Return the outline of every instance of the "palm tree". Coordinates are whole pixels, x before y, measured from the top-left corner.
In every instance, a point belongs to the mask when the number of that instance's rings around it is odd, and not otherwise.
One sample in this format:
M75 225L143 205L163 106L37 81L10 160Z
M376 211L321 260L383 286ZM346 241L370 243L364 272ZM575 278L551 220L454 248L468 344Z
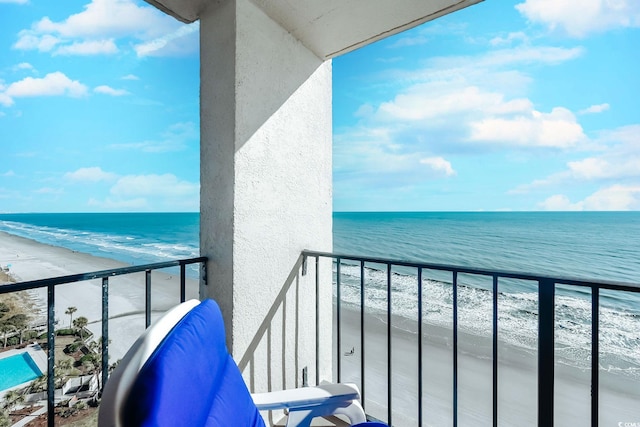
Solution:
M88 319L83 316L79 317L73 321L73 326L79 329L80 335L81 340L83 340L83 331L84 327L86 327L88 323Z
M15 326L9 323L1 323L0 326L0 331L1 333L2 331L4 340L3 347L7 348L7 344L9 336L9 332L13 330L13 331L17 330Z
M73 366L73 362L72 359L66 358L60 360L57 365L59 368L65 371L66 371L70 370Z
M48 379L47 380L47 375L46 373L37 378L30 384L29 388L29 392L32 393L36 393L44 391L47 389Z
M0 427L10 427L12 424L8 411L4 410L0 410Z
M73 306L69 306L65 312L65 314L66 314L70 315L70 319L69 328L71 329L73 322L73 312L74 314L77 310L77 308Z
M3 407L9 411L9 412L18 405L24 403L25 397L23 394L16 390L11 390L6 393L4 397L5 402Z
M23 341L23 337L25 332L27 332L30 328L29 324L25 322L26 323L23 323L16 325L16 328L19 334L19 345L22 345Z
M91 353L84 357L83 366L86 372L93 375L97 381L97 382L101 388L100 379L101 381L102 363L102 356L100 353L96 354Z

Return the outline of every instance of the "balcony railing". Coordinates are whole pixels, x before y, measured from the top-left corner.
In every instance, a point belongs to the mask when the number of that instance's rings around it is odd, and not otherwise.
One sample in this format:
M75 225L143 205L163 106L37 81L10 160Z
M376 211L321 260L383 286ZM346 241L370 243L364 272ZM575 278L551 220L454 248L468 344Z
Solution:
M365 410L393 426L395 417L406 409L395 408L394 395L404 390L394 390L394 360L398 353L393 344L394 327L399 318L394 307L394 299L398 297L393 285L397 271L415 278L416 322L418 340L415 349L418 361L415 373L418 382L416 394L415 425L427 425L429 418L423 407L425 393L423 357L428 356L424 354L423 334L426 323L422 311L430 299L423 292L424 282L435 277L451 288L451 312L450 325L452 329L451 416L453 426L458 427L460 412L458 403L459 363L459 302L460 288L467 286L471 277L483 277L490 281L491 307L491 382L492 398L491 418L494 426L498 425L499 321L499 287L507 286L510 280L531 282L537 294L535 319L537 323L537 426L552 426L554 421L555 326L559 318L555 311L558 292L564 292L564 287L571 286L590 292L590 338L591 426L598 426L599 392L600 323L601 291L618 293L625 292L640 294L640 285L593 280L558 278L528 274L374 258L309 251L302 251L302 275L306 275L308 263L315 259L316 293L321 285L320 259L333 260L335 293L334 366L336 381L344 380L343 367L346 355L343 351L344 309L347 299L343 294L347 285L344 270L348 268L358 271L356 287L360 320L359 341L359 379ZM0 294L43 288L47 289L48 320L47 325L47 345L49 349L55 348L54 316L55 312L55 288L59 285L98 279L102 281L102 346L102 385L106 382L108 371L109 333L108 326L109 312L108 301L110 277L145 272L145 322L147 327L151 321L151 271L172 267L180 267L180 302L185 300L185 270L187 265L200 263L202 267L202 280L206 281L206 257L196 258L115 269L5 285L0 286ZM365 331L365 316L373 311L366 296L374 286L378 287L385 305L382 316L386 331L386 345L375 348L376 356L382 355L386 361L386 375L381 382L386 388L386 401L367 409L367 405L373 403L369 396L375 394L374 379L368 374L365 354L367 335ZM47 372L48 425L54 426L54 378L55 352L49 350ZM366 272L376 271L384 277L382 285L374 284ZM316 312L316 350L320 342L319 316ZM316 383L320 381L318 364L316 360Z
M72 283L101 279L102 316L101 316L102 338L101 359L102 363L101 372L101 385L106 383L109 371L108 367L109 353L109 308L108 304L109 298L109 278L117 276L145 272L145 327L149 326L151 322L151 304L152 288L151 271L175 267L180 267L180 302L184 302L186 293L186 266L193 264L201 264L202 271L201 278L206 284L206 264L207 258L203 257L194 258L127 267L30 281L0 285L0 294L5 294L23 291L45 288L47 289L47 390L48 426L54 426L55 389L54 385L55 349L55 292L56 286Z
M393 302L397 295L394 290L394 277L397 271L402 270L406 277L414 277L417 308L414 318L417 325L417 365L415 373L417 380L417 406L413 425L423 426L429 421L423 409L424 388L423 339L425 297L423 290L425 280L436 277L442 283L451 287L451 316L449 325L452 329L451 418L454 427L458 426L459 414L458 399L459 365L459 290L475 278L483 278L492 284L487 289L491 296L491 330L486 332L491 337L492 395L491 421L493 426L498 426L499 320L499 287L513 281L529 281L533 292L537 292L537 310L530 317L537 320L537 425L543 427L554 426L554 409L555 329L558 318L555 312L557 291L565 293L567 286L582 290L584 295L590 291L590 377L591 388L590 417L592 426L598 426L599 412L599 379L601 291L640 293L640 284L619 283L597 280L584 280L543 276L539 275L374 258L309 251L303 251L303 275L310 259L315 259L316 285L318 285L318 273L319 259L326 258L333 260L334 277L335 365L337 382L342 379L342 367L345 357L353 355L354 348L349 343L350 351L343 353L341 333L345 326L342 320L345 288L343 269L348 267L352 272L359 270L359 274L350 274L350 293L355 287L359 292L358 301L351 295L351 304L359 311L360 319L359 355L360 359L359 379L365 411L370 412L367 408L369 385L374 380L367 374L365 352L365 313L373 311L365 297L366 292L377 286L377 291L386 296L386 306L381 317L386 325L386 349L376 348L377 356L383 355L386 359L386 378L378 378L377 385L386 383L386 406L386 422L391 426L394 422L394 414L399 415L394 408L394 347L392 343L392 325L397 319ZM378 282L373 284L367 272L376 271ZM461 284L461 275L465 278L466 284ZM381 279L381 275L386 275L386 279Z

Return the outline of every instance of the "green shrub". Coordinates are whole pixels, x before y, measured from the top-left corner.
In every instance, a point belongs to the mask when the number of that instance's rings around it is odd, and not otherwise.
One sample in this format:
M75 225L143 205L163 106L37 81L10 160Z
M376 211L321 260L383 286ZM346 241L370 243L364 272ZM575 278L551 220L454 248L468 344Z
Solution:
M76 352L83 344L82 342L78 341L67 345L64 350L67 354Z
M92 363L94 364L98 362L99 360L99 356L93 353L90 353L83 356L79 359L80 364L88 363Z

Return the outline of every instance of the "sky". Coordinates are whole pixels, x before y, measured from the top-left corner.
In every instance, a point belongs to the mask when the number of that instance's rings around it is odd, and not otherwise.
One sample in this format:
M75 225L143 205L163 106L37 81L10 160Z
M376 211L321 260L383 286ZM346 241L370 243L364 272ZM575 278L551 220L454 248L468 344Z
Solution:
M636 0L490 0L333 59L333 202L335 211L481 211L640 210L640 2ZM199 205L199 92L198 24L183 25L140 0L0 0L0 212L198 211Z

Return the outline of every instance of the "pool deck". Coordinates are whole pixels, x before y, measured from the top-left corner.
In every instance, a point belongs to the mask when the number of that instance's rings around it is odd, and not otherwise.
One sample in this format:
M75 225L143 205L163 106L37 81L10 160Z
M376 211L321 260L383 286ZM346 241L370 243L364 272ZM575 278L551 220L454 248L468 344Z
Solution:
M24 353L28 353L40 371L44 374L47 370L47 353L41 348L39 344L29 344L25 348L8 350L0 353L0 360L16 355ZM6 392L27 386L32 380L1 391L0 392L0 401Z

